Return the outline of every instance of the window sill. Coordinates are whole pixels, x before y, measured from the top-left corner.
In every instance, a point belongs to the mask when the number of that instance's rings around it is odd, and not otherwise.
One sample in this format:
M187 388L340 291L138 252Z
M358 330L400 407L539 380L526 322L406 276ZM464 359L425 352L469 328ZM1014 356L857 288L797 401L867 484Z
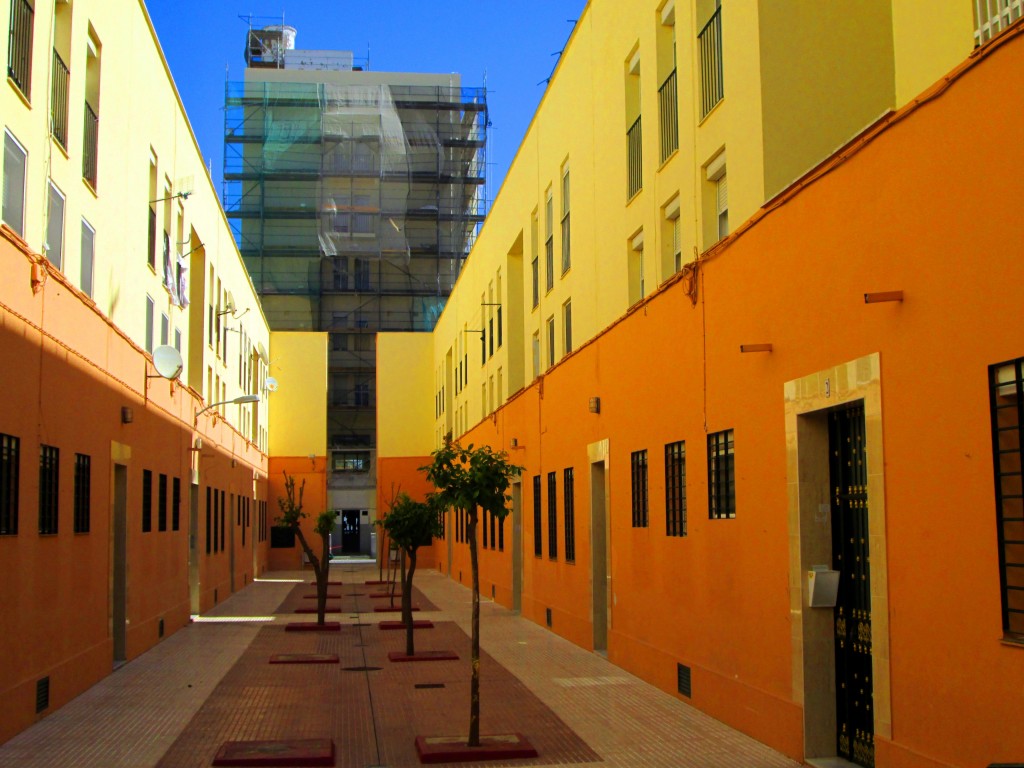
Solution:
M16 82L8 74L7 81L8 83L26 107L31 110L32 106L30 100L23 92Z
M564 268L561 274L561 278L565 278L565 276L571 272L571 265L565 268Z
M626 206L628 207L642 195L643 189L642 187L636 191L633 195L627 198Z
M678 147L670 153L661 163L658 167L656 172L659 173L668 165L672 162L679 153L679 149Z
M1024 650L1024 637L1003 637L1000 641L1002 645L1019 649Z
M711 109L708 113L701 118L696 126L699 128L705 124L719 109L724 102L724 95Z
M67 150L53 134L51 133L50 137L53 144L66 160L71 160Z
M83 177L82 181L84 185L94 198L98 198L98 194L97 190L89 180Z

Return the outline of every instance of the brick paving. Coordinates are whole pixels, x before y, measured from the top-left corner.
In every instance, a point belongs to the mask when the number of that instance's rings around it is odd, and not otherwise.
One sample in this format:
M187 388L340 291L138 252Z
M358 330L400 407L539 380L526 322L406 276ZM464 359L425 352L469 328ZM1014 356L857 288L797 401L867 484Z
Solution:
M332 580L341 575L342 612L330 617L342 623L341 633L284 633L287 621L315 621L315 616L291 613L313 589L308 574L286 573L256 582L0 748L0 767L77 766L99 768L209 766L218 747L226 739L335 738L338 766L403 768L417 765L412 736L465 734L468 717L469 661L469 590L429 570L418 571L415 601L423 610L416 617L435 621L435 628L417 632L417 650L453 650L463 657L458 661L394 664L387 660L388 651L404 651L404 633L379 631L368 594L381 588L361 583L376 576L375 568L347 563L332 568ZM521 731L539 748L541 758L490 765L680 766L766 768L792 768L796 763L574 645L488 601L482 602L482 732ZM341 662L334 665L270 665L267 660L276 653L335 653Z

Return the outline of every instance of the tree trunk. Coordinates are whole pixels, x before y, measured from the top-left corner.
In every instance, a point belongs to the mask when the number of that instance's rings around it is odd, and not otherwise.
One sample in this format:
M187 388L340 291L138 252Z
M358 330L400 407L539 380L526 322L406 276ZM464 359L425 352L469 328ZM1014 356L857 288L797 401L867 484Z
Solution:
M389 593L390 607L393 611L395 608L394 602L396 589L396 584L404 584L405 576L405 555L404 550L399 549L395 551L400 565L396 566L396 579L392 581L389 587ZM397 568L400 566L400 572Z
M409 552L409 566L408 573L403 575L402 584L402 619L406 629L406 656L415 656L414 641L414 627L412 613L411 597L413 576L416 566L416 549L412 548Z
M480 746L480 697L479 693L480 677L480 603L478 559L476 535L477 521L477 509L466 510L468 517L468 532L472 578L472 621L471 644L471 662L472 668L469 737L467 746L474 747Z
M314 572L317 588L317 624L322 626L325 622L327 587L327 562L326 555L328 546L326 536L324 540L324 556L322 562L314 555L300 528L296 525L295 532L303 551L309 560Z

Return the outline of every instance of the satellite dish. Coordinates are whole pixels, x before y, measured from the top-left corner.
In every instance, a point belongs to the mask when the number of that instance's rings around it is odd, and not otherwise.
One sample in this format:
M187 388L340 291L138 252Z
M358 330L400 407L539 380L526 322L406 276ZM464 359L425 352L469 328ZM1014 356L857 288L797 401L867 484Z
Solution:
M266 380L266 389L270 392L275 392L279 388L279 384L277 380L273 376L268 376Z
M155 368L160 377L171 380L175 379L179 376L183 369L183 363L181 355L173 346L163 345L156 348L153 353L154 368Z

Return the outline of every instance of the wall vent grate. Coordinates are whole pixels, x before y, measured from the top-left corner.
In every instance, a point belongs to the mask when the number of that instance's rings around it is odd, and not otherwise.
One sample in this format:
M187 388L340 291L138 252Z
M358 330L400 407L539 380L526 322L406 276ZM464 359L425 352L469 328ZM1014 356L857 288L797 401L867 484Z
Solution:
M546 623L547 627L552 627L552 608L546 608L545 611Z
M50 678L47 676L37 681L36 690L36 714L40 713L49 708L50 690Z
M682 664L677 664L677 684L678 692L688 698L692 698L691 675L691 668Z

